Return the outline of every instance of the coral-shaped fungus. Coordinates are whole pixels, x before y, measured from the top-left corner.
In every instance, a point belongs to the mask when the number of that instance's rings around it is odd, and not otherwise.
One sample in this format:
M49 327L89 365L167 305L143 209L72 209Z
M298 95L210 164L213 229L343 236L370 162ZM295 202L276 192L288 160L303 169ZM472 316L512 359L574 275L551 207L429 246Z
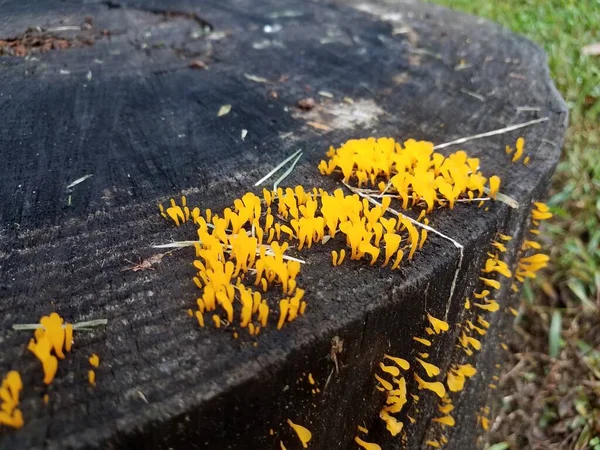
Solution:
M490 198L495 198L500 185L500 178L494 175L488 180L479 170L479 158L469 158L465 151L458 151L447 157L434 151L434 143L409 139L402 144L391 138L351 139L337 149L331 147L327 154L328 160L321 161L319 169L325 176L339 171L345 182L355 181L359 187L366 186L377 188L380 193L392 194L401 198L402 210L421 203L429 213L437 204L453 208L457 200L464 199L471 200L482 197L487 187Z
M3 380L0 386L0 425L2 425L14 428L21 428L24 423L21 410L18 408L20 392L23 387L20 375L18 372L13 370L9 372Z
M36 329L34 333L34 338L29 341L28 349L41 361L44 373L44 383L49 385L52 381L58 368L58 359L65 359L63 348L66 352L70 352L72 344L73 328L71 324L64 324L62 318L56 313L52 313L48 316L43 316L40 320L41 327Z

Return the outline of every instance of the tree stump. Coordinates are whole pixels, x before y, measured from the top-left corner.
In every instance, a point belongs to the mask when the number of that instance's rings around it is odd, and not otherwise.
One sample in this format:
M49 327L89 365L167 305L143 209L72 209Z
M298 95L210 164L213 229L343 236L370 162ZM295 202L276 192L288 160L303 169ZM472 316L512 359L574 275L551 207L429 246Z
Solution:
M144 448L271 449L303 447L287 419L312 431L311 449L356 448L355 435L386 448L424 448L443 431L449 449L476 448L482 407L493 405L493 377L500 375L504 344L511 339L512 316L506 310L517 298L506 281L494 297L502 309L487 316L490 324L481 349L468 359L457 345L462 323L475 313L464 308L465 299L481 288L480 270L497 232L513 236L504 257L514 269L528 225L532 201L542 198L559 156L567 118L566 107L550 81L544 53L534 44L492 23L419 2L307 2L298 0L58 2L41 0L4 2L0 15L0 108L2 112L0 186L3 203L0 212L0 376L17 369L24 380L20 404L26 424L19 430L0 429L1 448ZM186 194L189 202L218 212L255 186L255 182L298 148L305 152L283 186L341 188L338 180L320 176L317 166L327 149L353 138L376 136L422 139L438 144L547 116L548 120L517 130L439 149L445 156L461 148L480 160L483 173L502 177L501 192L518 201L518 209L501 202L489 202L488 210L466 203L431 213L431 225L464 246L463 258L454 243L431 233L423 249L397 271L353 260L332 269L330 247L319 245L307 253L301 277L308 306L305 315L278 331L273 324L256 337L233 338L230 328L201 327L185 312L195 304L193 248L172 252L148 270L122 270L159 252L151 245L190 238L190 229L173 227L159 217L156 204ZM444 375L456 361L470 362L478 371L453 398L455 426L440 430L437 395L419 388L409 371L406 375L408 392L419 396L418 405L397 415L405 430L393 438L378 415L385 401L374 376L385 353L411 360L411 371L422 370L413 360L425 350ZM44 386L39 361L25 348L33 333L11 330L14 324L33 323L54 310L71 323L106 317L107 326L75 333L73 351L61 362L52 385ZM412 337L426 337L427 313L447 321L451 326L427 350ZM523 135L530 164L512 163L504 148ZM94 388L86 381L91 353L101 356ZM370 430L368 436L357 431L358 424Z

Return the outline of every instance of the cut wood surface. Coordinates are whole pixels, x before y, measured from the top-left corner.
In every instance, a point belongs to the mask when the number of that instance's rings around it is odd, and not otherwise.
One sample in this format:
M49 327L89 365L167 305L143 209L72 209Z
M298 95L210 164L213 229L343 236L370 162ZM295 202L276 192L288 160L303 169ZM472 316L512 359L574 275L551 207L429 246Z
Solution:
M0 427L0 448L160 448L253 449L302 448L287 418L312 430L311 449L354 448L357 424L370 429L366 439L385 448L423 448L436 430L437 398L410 379L408 391L421 396L413 425L405 418L406 442L391 436L378 416L383 400L373 375L384 353L408 358L424 350L411 337L424 335L428 312L452 325L429 350L429 359L444 371L464 353L455 347L466 299L479 285L479 271L497 231L513 236L506 258L515 265L533 200L542 199L559 156L566 125L566 107L549 78L545 55L536 45L489 22L417 2L330 2L293 0L161 1L26 1L0 0L0 317L0 375L19 369L25 386L20 401L26 425L18 431ZM195 305L198 290L192 282L194 251L188 247L159 258L153 245L195 238L194 227L174 227L159 216L157 204L185 194L189 203L218 212L248 191L261 192L253 185L281 161L301 148L303 157L282 186L321 187L330 191L343 185L316 170L327 149L353 138L376 136L423 139L439 144L543 117L549 120L517 130L440 149L445 156L461 148L481 160L482 173L502 177L501 192L519 202L517 210L501 202L489 202L488 210L464 203L430 214L431 225L465 247L461 266L458 249L449 241L431 233L423 250L397 272L353 260L334 268L327 244L307 251L301 277L308 306L304 316L278 331L273 324L252 340L245 334L234 340L228 328L200 327L186 312ZM511 341L512 317L505 309L516 299L505 282L496 297L503 309L494 314L481 351L469 360L479 371L454 400L456 425L445 430L449 449L475 449L482 430L475 417L482 406L493 405L494 391L488 387L503 361L501 343ZM33 332L11 330L14 324L33 323L54 310L71 323L106 317L107 326L76 333L72 352L60 364L54 382L46 389L39 361L25 348ZM523 135L530 164L512 164L504 150ZM95 388L88 385L88 356L100 355ZM343 342L333 368L332 338ZM313 394L306 378L310 372L321 392Z

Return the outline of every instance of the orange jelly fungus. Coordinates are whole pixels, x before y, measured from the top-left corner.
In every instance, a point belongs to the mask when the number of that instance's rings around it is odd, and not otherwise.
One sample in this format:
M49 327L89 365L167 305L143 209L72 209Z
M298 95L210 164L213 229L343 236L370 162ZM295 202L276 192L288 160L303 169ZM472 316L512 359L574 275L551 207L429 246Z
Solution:
M378 444L372 443L367 442L361 439L357 436L356 436L354 440L361 447L366 450L382 450L380 446Z
M89 359L89 363L95 368L99 367L100 359L96 354L92 354Z
M430 213L436 205L453 207L458 199L482 198L487 182L492 193L499 185L500 179L496 177L486 178L479 171L479 159L470 157L462 150L455 152L447 157L434 151L434 145L430 142L409 139L403 143L397 142L391 138L368 138L366 139L351 139L337 149L331 147L327 155L329 159L321 161L318 167L323 176L339 172L346 183L353 181L357 183L358 187L369 186L376 188L382 193L393 194L402 201L402 209L407 209L412 206L421 205Z
M442 398L446 395L446 390L444 386L441 382L428 382L420 378L415 372L414 377L415 381L417 381L419 390L425 389L433 392Z
M72 340L72 325L68 324L64 325L63 320L57 313L52 313L48 316L43 316L40 320L41 327L36 329L34 333L34 339L31 339L28 345L28 349L41 361L44 374L44 383L50 385L58 369L58 359L64 359L63 346L65 351L70 351Z
M440 371L440 369L436 366L423 360L419 358L415 358L421 365L425 370L428 376L431 377L439 375Z
M312 438L312 433L306 428L300 425L296 424L289 419L287 419L287 422L290 426L296 433L302 444L303 448L308 448L308 444Z
M455 424L455 421L453 417L452 417L448 415L441 417L432 419L433 422L436 422L446 426L451 426L452 428Z
M22 413L18 406L20 393L23 387L21 378L19 373L13 370L7 373L0 386L0 425L2 425L14 428L21 428L24 423Z
M373 206L356 194L346 195L340 188L331 193L315 188L309 193L301 186L273 191L263 190L262 197L249 192L233 202L233 207L225 208L221 214L195 208L190 212L184 196L180 205L174 199L163 214L178 226L187 221L193 222L197 228L198 241L194 243L196 258L192 265L198 270L192 281L202 292L197 302L199 314L219 310L225 314L229 325L237 319L239 310L239 325L243 328L256 326L256 321L266 328L272 301L262 297L267 293L280 289L281 295L274 310L279 310L278 329L305 313L307 302L303 300L304 290L298 287L298 278L303 262L288 252L293 246L296 252L340 234L344 236L346 248L331 251L333 266L343 263L348 250L349 258L355 260L367 260L372 265L386 256L383 265L387 266L394 260L391 269L397 269L404 253L398 246L405 241L410 259L427 238L419 233L414 224L406 219L385 219L384 214L390 199L384 199L381 205ZM196 314L199 325L204 327L204 318ZM216 327L221 326L221 321L212 317Z
M417 337L413 337L413 340L422 344L429 347L432 345L431 341L427 339Z
M392 356L385 354L383 359L387 359L393 361L397 366L403 370L409 370L410 366L409 362L402 358Z
M449 326L448 323L442 320L436 318L428 313L427 316L428 320L430 323L433 329L436 334L440 334L441 332L445 332L449 330Z

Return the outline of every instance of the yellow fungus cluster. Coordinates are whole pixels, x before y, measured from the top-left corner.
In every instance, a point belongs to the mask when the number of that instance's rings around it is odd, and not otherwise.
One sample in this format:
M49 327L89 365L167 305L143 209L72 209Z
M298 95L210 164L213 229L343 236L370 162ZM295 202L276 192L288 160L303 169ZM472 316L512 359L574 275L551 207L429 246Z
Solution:
M538 271L546 267L549 261L549 256L544 254L539 253L529 256L520 258L515 276L518 281L523 282L527 278L535 278Z
M481 426L485 432L489 430L489 425L490 419L489 421L490 408L486 406L482 407L477 415L477 424Z
M426 441L427 445L436 448L441 448L448 442L448 438L443 434L443 430L447 427L454 427L456 423L454 418L450 414L454 409L451 398L447 394L440 399L440 403L438 405L438 409L442 416L433 418L432 422L440 425L441 430L433 430L433 434L437 434L439 436L436 440L431 437Z
M426 389L424 390L429 390L435 393L438 397L443 398L446 393L446 390L444 386L441 382L437 381L430 382L425 380L421 378L418 374L414 373L414 378L418 385L418 389L421 390Z
M0 386L0 425L2 425L14 428L21 428L24 423L21 410L18 408L20 392L23 387L21 378L19 373L13 370L9 372L3 380Z
M522 284L527 279L533 279L537 277L537 272L544 268L548 265L550 259L548 255L541 253L530 254L530 250L536 251L541 249L541 244L535 240L539 232L539 227L542 221L550 219L553 215L546 204L541 202L534 202L534 207L531 213L531 220L533 227L529 230L530 236L526 237L521 247L521 253L515 273L515 279ZM518 292L518 288L516 284L512 284L513 291Z
M478 371L470 364L465 364L461 365L457 364L453 364L450 369L447 373L446 383L448 388L451 392L459 392L463 390L466 379L474 376Z
M97 354L92 354L89 358L88 360L90 364L93 368L97 368L99 366L100 360ZM88 372L88 381L90 385L94 386L96 381L96 374L94 370L90 369Z
M479 158L469 158L465 151L458 151L447 157L434 151L434 145L430 142L409 139L402 144L391 138L351 139L337 149L331 147L327 154L328 160L319 162L319 170L324 175L329 175L335 172L341 172L344 182L356 181L358 187L369 186L377 188L380 192L393 194L402 200L402 209L407 209L411 206L423 205L428 213L437 205L453 208L456 200L481 198L486 188L490 197L495 198L500 185L500 177L492 176L489 180L479 172Z
M170 199L170 205L165 211L163 206L159 203L159 208L161 215L165 218L170 218L174 222L176 226L179 226L187 221L191 219L194 220L200 215L200 211L197 207L190 211L189 207L187 205L187 200L185 196L181 196L181 206L178 205L174 199Z
M34 337L29 341L27 349L31 352L40 360L44 374L43 382L48 385L54 380L58 367L58 359L65 359L65 352L70 352L73 341L73 325L67 323L56 313L52 313L48 316L43 316L40 320L39 325L35 326ZM22 413L17 407L19 403L19 394L23 387L20 375L17 371L11 371L4 379L0 388L0 424L16 428L22 427L24 423ZM43 403L47 404L50 396L46 393L43 397ZM94 364L94 360L90 357L90 363Z
M524 149L525 141L523 137L519 137L516 142L515 149L513 151L512 146L506 145L506 155L512 155L512 162L514 163L520 160L523 155ZM527 165L531 159L527 156L524 160L524 164Z
M413 377L417 384L419 390L428 390L433 392L442 399L447 394L444 385L438 381L427 381L414 371ZM429 324L425 329L426 333L431 336L449 331L449 324L446 322L427 313L427 320ZM426 361L430 354L419 352L419 357L415 358L419 365L424 370L427 377L431 378L439 375L441 371L438 366ZM428 339L414 336L413 340L427 347L432 347L432 341ZM418 396L413 395L414 403L418 402Z
M63 348L66 352L70 352L73 340L73 328L71 324L65 324L62 318L56 313L52 313L48 316L43 316L40 320L41 327L36 329L34 333L34 338L29 341L28 349L41 361L44 373L44 383L49 385L52 381L58 368L58 359L65 359Z
M276 328L281 329L286 322L291 322L305 312L304 290L297 287L297 277L301 268L301 261L286 254L291 245L299 251L324 242L339 235L344 237L350 260L368 259L372 265L381 260L382 266L390 264L392 270L398 268L406 251L408 260L424 245L427 235L425 229L420 232L411 221L405 218L385 218L384 214L392 199L384 198L381 205L374 206L357 195L345 195L340 188L330 194L319 188L307 193L302 186L274 191L263 190L262 198L249 192L234 201L234 207L225 209L221 215L187 206L187 199L183 196L180 206L174 199L166 210L161 206L161 214L178 225L190 220L197 226L196 259L193 263L198 272L192 280L203 293L197 300L197 311L192 312L200 326L205 326L205 313L212 313L212 320L218 329L222 323L231 324L239 314L239 325L253 335L258 335L261 329L266 327L271 310L265 294L275 285L280 286L283 297L278 301L279 317ZM332 262L335 267L345 260L346 249L332 251Z
M427 312L427 317L430 324L431 324L431 328L428 329L432 331L432 332L436 334L440 334L441 332L445 332L449 330L449 326L448 323L440 319L435 318L435 317L428 313ZM428 330L427 328L426 331ZM428 333L431 334L433 333Z
M301 266L300 261L286 253L290 247L298 251L316 244L323 244L340 234L345 238L345 248L331 250L332 266L341 265L346 259L357 260L365 259L373 265L380 261L382 265L396 270L405 257L411 260L427 239L427 227L417 228L419 219L429 223L423 216L437 205L453 207L456 201L479 200L485 192L494 199L500 186L500 177L485 178L479 170L479 158L469 158L463 150L446 157L433 151L433 143L410 140L401 145L390 138L350 140L337 149L331 147L327 153L328 161L320 162L319 169L325 175L341 170L345 182L356 181L359 188L367 183L378 188L381 201L371 206L368 199L355 194L346 196L340 188L331 194L321 189L306 190L302 187L271 190L263 189L261 197L249 192L234 201L233 206L215 214L209 209L188 206L186 196L181 197L180 204L172 198L168 207L159 206L161 215L178 226L186 222L193 222L197 227L196 260L194 264L198 272L192 280L203 293L197 300L197 311L188 310L203 328L208 318L218 328L237 323L255 337L267 324L274 305L271 292L274 285L281 286L283 297L277 300L278 330L305 312L304 290L297 288L297 279ZM393 197L399 199L404 209L417 205L423 208L416 222L392 210L397 217L385 217ZM434 325L426 330L429 334L438 333Z
M403 429L404 425L392 415L399 413L407 402L406 379L401 375L401 370L405 371L410 369L409 362L401 358L388 355L384 355L384 359L379 366L384 376L374 375L380 386L376 387L381 391L386 393L386 397L385 406L380 410L379 417L386 423L386 427L392 436L398 435ZM382 377L389 377L393 377L391 382ZM393 364L386 365L387 360Z
M483 312L495 312L499 310L500 306L498 302L490 298L491 293L490 289L495 290L500 289L501 285L501 281L497 278L502 277L509 278L513 275L506 262L500 259L501 254L506 252L507 248L501 241L507 242L513 238L499 233L499 240L491 242L493 250L487 253L487 258L481 270L482 276L478 277L484 286L479 292L474 292L473 295L476 300L472 302L470 298L465 298L464 308L468 310L474 307ZM480 341L471 335L472 331L476 333L480 336L485 336L489 324L480 314L475 322L469 319L465 320L464 324L462 325L463 331L459 336L458 340L464 351L467 355L471 356L474 350L479 350L481 347Z

